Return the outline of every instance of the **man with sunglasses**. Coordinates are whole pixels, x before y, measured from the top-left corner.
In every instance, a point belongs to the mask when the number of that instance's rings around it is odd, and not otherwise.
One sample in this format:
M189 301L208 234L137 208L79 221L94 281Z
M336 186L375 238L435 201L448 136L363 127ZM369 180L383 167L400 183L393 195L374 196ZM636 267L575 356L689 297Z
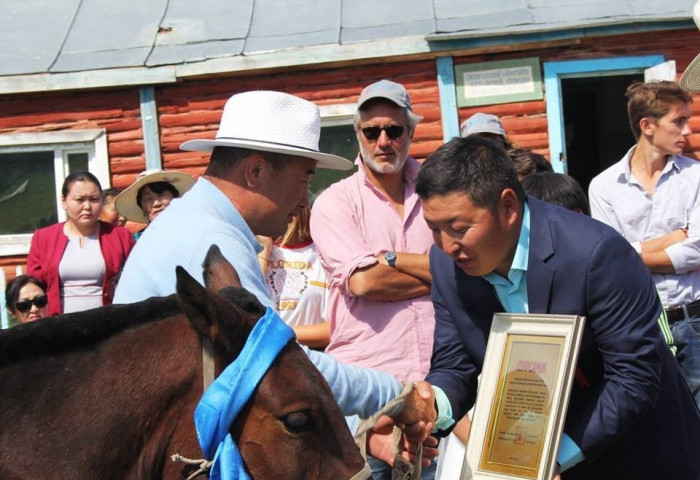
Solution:
M329 280L328 316L331 320L331 339L326 351L343 362L388 372L403 382L422 380L429 371L434 329L434 312L430 297L431 279L429 269L428 252L433 242L431 233L424 220L419 200L415 192L415 180L420 166L417 160L408 156L411 141L417 124L422 118L413 112L408 92L402 85L388 80L382 80L366 87L360 94L354 124L360 152L355 162L359 169L355 174L331 186L316 199L311 216L311 235L317 247ZM384 463L370 461L376 479L391 478L391 472ZM433 466L422 474L424 479L432 478L434 471Z

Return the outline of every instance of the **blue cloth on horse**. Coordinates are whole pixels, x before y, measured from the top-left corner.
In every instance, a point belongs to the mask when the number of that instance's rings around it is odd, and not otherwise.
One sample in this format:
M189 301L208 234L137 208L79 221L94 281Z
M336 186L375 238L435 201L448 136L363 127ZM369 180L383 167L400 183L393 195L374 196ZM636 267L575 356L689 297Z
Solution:
M239 452L229 432L230 428L237 416L247 403L256 387L281 351L289 341L295 338L293 330L283 322L275 312L268 307L265 314L255 325L237 359L226 368L204 393L195 411L194 418L197 436L205 458L214 458L209 476L210 480L245 480L249 479Z

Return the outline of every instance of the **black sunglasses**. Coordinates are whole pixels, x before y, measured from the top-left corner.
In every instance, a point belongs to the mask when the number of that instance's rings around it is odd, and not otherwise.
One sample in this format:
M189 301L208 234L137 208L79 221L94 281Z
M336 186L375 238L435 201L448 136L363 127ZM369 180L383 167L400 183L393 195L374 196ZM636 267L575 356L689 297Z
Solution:
M42 308L46 306L48 301L46 295L39 295L30 300L30 299L20 301L15 304L15 309L20 312L24 313L28 312L31 308L32 303L38 308Z
M382 131L385 131L390 140L396 140L400 138L403 134L405 127L398 125L390 125L385 127L372 126L363 128L361 130L363 134L368 141L376 141L380 136Z

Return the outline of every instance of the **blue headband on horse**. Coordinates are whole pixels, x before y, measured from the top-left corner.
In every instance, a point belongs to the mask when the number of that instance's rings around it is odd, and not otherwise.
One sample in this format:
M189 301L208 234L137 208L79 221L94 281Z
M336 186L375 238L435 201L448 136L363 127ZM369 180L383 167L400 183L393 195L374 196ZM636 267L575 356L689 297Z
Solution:
M195 411L194 418L198 440L205 457L213 460L209 476L209 480L249 480L243 461L229 431L237 416L247 403L256 387L287 343L295 337L293 330L283 322L275 312L268 307L265 314L256 323L237 359L226 368L204 393Z

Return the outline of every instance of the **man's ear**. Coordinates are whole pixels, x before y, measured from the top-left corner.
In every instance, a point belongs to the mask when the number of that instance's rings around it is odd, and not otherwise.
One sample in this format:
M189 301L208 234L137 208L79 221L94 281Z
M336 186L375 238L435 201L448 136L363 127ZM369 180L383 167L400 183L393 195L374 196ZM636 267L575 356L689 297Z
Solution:
M521 205L516 193L511 188L506 188L500 193L499 201L500 209L506 221L510 223L517 221L520 211Z
M266 164L263 156L256 152L254 152L244 159L244 173L247 186L252 188L256 188L260 185Z
M639 122L640 130L642 134L647 135L651 135L653 132L652 128L655 124L655 120L653 118L649 117L643 117Z

